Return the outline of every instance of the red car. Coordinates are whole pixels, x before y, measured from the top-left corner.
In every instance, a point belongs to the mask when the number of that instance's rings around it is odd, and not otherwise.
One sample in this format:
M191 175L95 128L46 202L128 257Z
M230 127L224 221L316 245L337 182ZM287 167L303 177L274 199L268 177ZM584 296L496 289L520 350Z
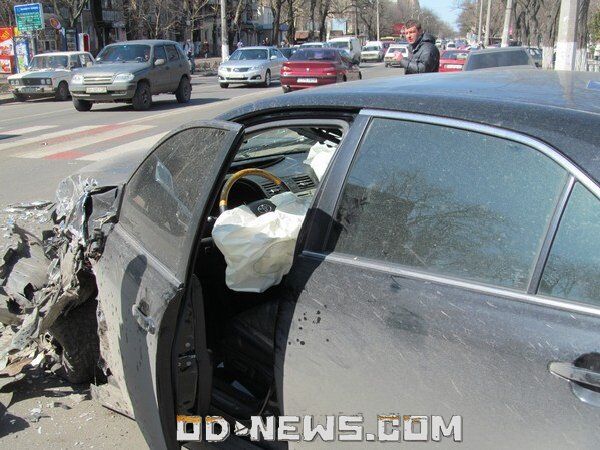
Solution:
M440 59L439 68L439 72L453 72L462 71L464 65L468 56L469 52L468 50L446 50L441 54Z
M349 55L343 50L332 48L301 48L285 62L283 64L280 74L281 85L284 92L349 81L362 79L362 75L357 65L353 64Z

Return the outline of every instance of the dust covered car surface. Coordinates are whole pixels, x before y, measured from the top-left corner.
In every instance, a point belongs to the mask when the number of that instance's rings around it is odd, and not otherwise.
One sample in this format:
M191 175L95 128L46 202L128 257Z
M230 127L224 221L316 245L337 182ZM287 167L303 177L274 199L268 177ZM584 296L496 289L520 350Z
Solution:
M600 412L599 376L600 275L600 163L597 156L600 133L598 74L500 70L357 82L264 100L210 121L193 122L166 135L142 161L124 161L97 171L72 177L61 184L51 243L59 237L53 285L33 287L29 305L21 298L9 300L9 318L24 322L7 356L18 355L18 343L39 339L40 332L87 304L96 309L97 361L89 367L81 360L77 372L108 381L97 388L107 403L135 418L151 448L177 448L176 417L217 415L246 426L250 416L363 414L365 432L376 433L378 414L462 415L465 425L464 442L473 448L501 442L507 446L596 447ZM231 434L227 445L271 446ZM12 276L4 277L5 291Z

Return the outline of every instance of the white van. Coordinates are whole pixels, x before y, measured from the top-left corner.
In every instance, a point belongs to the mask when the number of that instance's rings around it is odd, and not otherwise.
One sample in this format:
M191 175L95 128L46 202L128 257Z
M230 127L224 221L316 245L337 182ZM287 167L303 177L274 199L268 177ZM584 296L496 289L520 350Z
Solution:
M344 49L349 53L351 57L353 62L358 65L360 64L361 56L361 44L358 38L351 36L342 37L330 39L328 42L331 46L331 47Z
M385 54L385 50L382 43L379 41L370 41L365 44L362 49L361 56L361 61L374 61L381 62L383 59Z

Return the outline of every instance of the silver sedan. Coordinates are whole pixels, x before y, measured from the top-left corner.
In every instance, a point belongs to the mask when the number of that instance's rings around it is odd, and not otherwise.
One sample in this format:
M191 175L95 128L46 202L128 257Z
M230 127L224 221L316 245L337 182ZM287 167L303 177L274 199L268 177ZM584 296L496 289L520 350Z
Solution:
M271 47L261 46L236 49L227 60L220 64L218 71L218 80L221 87L226 89L231 84L256 84L266 86L270 86L273 79L279 79L281 66L287 59L278 49Z

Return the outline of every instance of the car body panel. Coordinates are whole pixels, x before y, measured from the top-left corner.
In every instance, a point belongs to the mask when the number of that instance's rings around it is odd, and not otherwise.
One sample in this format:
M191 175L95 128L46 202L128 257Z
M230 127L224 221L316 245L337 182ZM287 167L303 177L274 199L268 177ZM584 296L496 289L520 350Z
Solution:
M95 266L95 270L103 275L98 282L98 301L103 314L104 331L109 349L107 362L122 394L126 406L130 406L150 448L166 448L174 442L175 424L171 419L174 406L171 394L171 347L175 333L178 311L187 275L186 264L179 268L165 265L160 256L155 256L138 241L121 221L114 227L106 244L102 257ZM242 127L236 124L214 121L199 121L179 128L165 137L149 152L147 160L171 138L185 130L208 128L226 131L226 137L217 144L218 151L203 155L203 173L197 175L206 181L204 190L200 190L200 196L196 201L189 228L185 233L186 245L182 247L181 261L189 261L201 217L205 214L206 204L212 191L212 187L223 174L221 168L229 162L231 149L240 138ZM127 196L127 185L123 195ZM127 168L127 162L120 165Z
M396 264L332 252L323 246L334 217L342 187L340 181L351 167L365 124L357 120L333 161L318 196L318 202L305 222L305 240L298 243L298 255L287 279L287 293L281 301L276 334L276 373L283 415L325 415L337 410L347 414L361 414L365 419L365 431L377 435L376 416L391 414L440 414L447 420L454 415L461 415L473 425L468 441L476 448L499 442L512 446L526 446L595 448L595 426L600 418L600 395L590 390L584 398L565 380L550 373L549 364L556 361L574 361L583 355L598 354L597 330L600 323L600 309L567 302L553 302L539 295L517 295L509 289L495 288L404 268ZM438 117L408 115L397 118L412 124L421 121L443 126L445 120ZM385 117L393 117L385 111L371 110L363 114ZM454 129L468 125L447 121L447 125ZM498 136L517 138L497 128ZM473 123L468 129L478 129Z

